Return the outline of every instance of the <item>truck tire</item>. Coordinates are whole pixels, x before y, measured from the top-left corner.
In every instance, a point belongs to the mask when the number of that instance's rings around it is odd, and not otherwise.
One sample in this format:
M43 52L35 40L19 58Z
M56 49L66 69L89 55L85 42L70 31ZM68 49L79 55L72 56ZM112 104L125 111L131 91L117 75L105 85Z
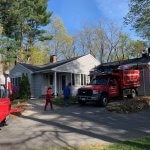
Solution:
M83 101L79 100L79 102L80 106L84 106L86 103L87 102Z
M108 103L108 96L106 95L102 95L100 99L100 102L103 107L106 107Z
M131 94L126 96L129 98L135 98L137 95L137 93L135 89L131 89Z

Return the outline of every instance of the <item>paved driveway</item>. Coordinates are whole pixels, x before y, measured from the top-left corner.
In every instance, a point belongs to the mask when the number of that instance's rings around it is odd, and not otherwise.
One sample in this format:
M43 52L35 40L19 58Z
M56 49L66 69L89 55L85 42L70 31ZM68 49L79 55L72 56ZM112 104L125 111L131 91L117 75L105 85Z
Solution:
M55 108L55 112L49 111L43 112L43 99L38 101L31 101L30 104L29 110L24 112L22 118L18 118L15 120L10 120L8 126L3 128L0 132L0 150L6 150L13 149L17 150L33 148L37 148L53 146L74 146L87 144L111 142L116 142L128 139L135 138L139 138L143 136L150 136L150 110L143 112L132 114L125 115L115 114L108 112L103 108L101 108L94 106L88 106L80 107L77 105L61 108Z

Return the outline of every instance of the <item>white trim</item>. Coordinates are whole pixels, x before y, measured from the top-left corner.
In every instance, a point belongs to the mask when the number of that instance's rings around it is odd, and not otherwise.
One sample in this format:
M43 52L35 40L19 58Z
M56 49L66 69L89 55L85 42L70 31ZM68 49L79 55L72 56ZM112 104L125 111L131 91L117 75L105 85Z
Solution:
M70 73L71 77L70 78L71 86L72 88L72 73Z
M57 72L54 72L54 96L57 96Z

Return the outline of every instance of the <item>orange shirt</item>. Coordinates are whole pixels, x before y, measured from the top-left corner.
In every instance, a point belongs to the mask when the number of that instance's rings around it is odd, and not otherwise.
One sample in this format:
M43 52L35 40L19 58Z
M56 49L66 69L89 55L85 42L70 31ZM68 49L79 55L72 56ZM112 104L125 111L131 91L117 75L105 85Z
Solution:
M46 100L50 101L52 96L52 90L50 89L48 90L47 91L46 96Z

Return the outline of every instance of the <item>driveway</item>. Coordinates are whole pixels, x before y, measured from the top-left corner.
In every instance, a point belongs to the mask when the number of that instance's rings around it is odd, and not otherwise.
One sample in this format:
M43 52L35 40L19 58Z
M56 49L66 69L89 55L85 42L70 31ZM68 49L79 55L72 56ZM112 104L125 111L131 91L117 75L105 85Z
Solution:
M55 111L51 111L49 110L45 112L43 110L43 100L31 100L30 103L29 109L24 112L22 117L14 120L9 120L9 125L5 127L0 130L0 150L10 150L15 149L17 150L35 148L63 146L67 146L71 147L74 146L87 144L102 143L117 142L129 139L135 138L139 138L143 136L150 136L150 110L143 112L131 114L124 115L111 113L102 108L94 106L87 106L81 107L77 105L72 106L68 107L59 108L55 107Z

